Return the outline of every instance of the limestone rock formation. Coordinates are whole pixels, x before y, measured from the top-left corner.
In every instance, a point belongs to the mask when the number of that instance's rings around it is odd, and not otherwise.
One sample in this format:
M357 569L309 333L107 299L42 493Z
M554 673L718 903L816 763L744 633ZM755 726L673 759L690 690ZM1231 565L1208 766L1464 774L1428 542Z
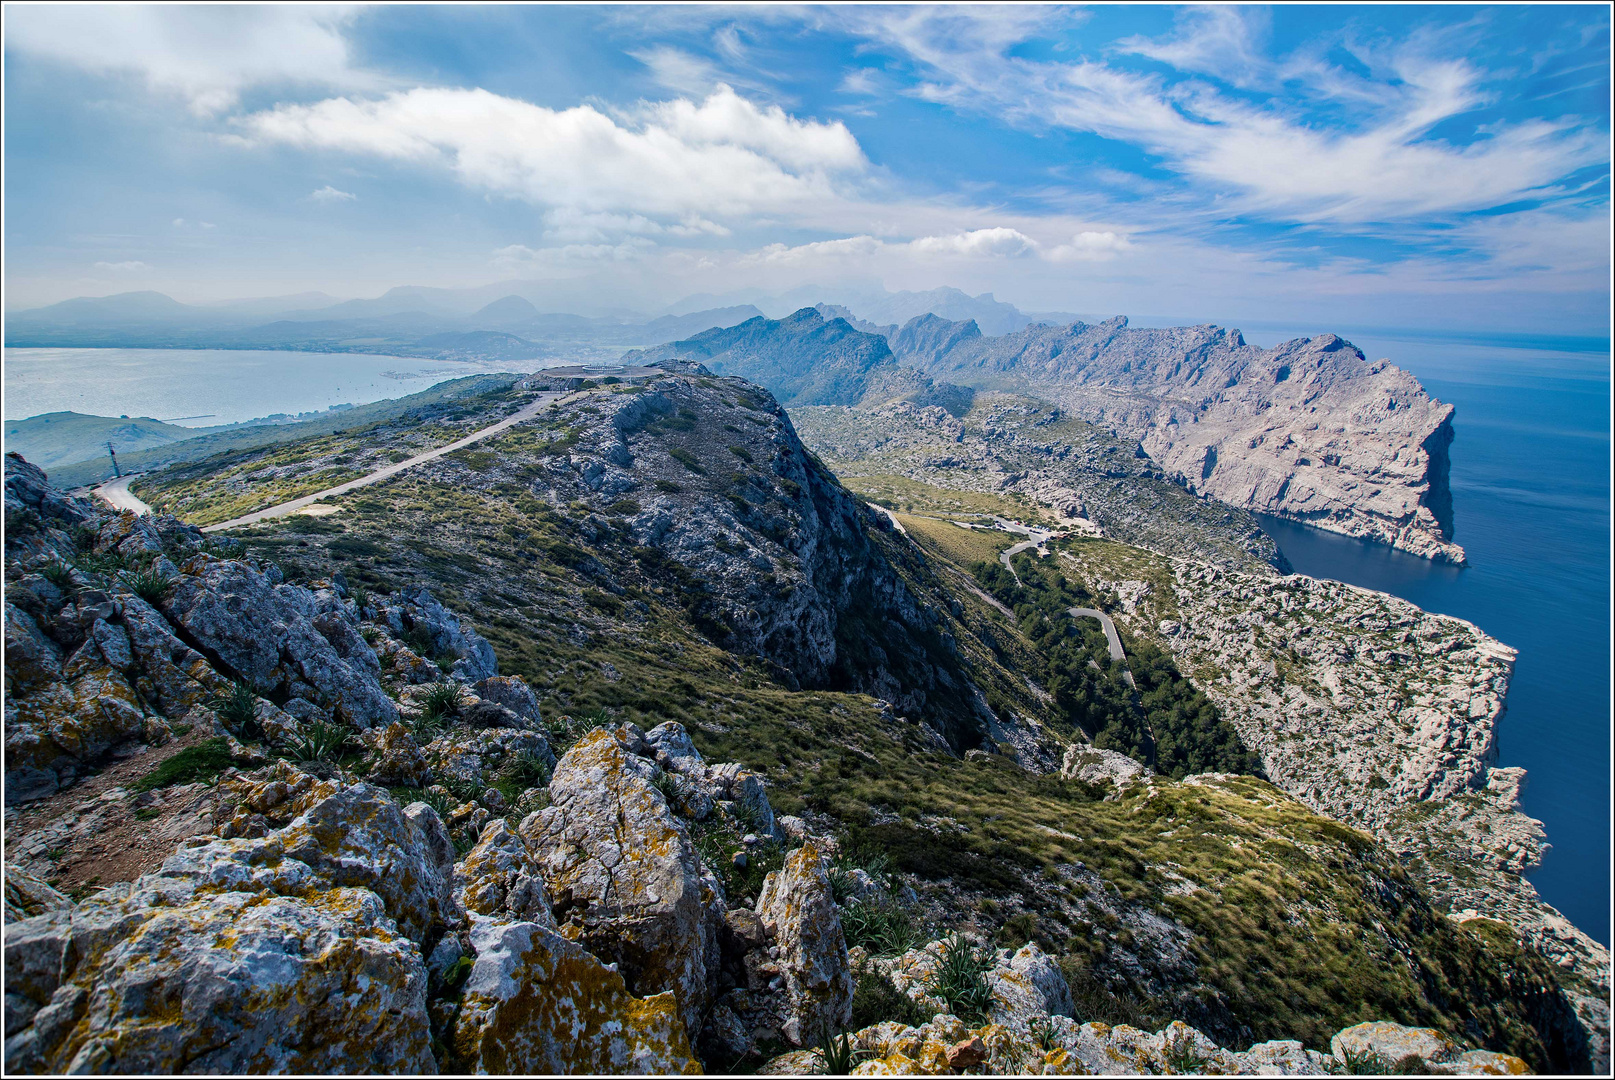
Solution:
M787 1040L799 1046L814 1044L843 1030L851 1016L853 985L845 939L831 890L826 860L811 841L787 855L783 868L767 875L757 903L757 913L778 944L780 967L784 975L790 1010L781 1028Z
M519 831L539 862L562 933L619 966L631 990L640 997L673 990L687 1027L695 1029L711 998L711 983L718 965L723 899L704 871L687 832L650 781L655 767L633 752L638 731L598 729L583 737L559 762L549 785L553 806L525 817Z
M640 999L628 994L621 974L549 927L530 922L504 922L473 916L470 940L477 956L465 983L452 1037L451 1053L456 1069L480 1075L609 1074L696 1074L702 1071L690 1049L672 991Z
M1369 363L1358 349L1332 334L1290 341L1271 349L1252 348L1239 333L1212 326L1130 330L1124 317L1096 325L1034 326L994 339L965 335L942 353L932 347L938 327L916 338L915 351L904 358L929 375L981 388L1015 389L1043 398L1140 441L1144 452L1191 490L1243 508L1291 517L1317 527L1383 542L1424 557L1462 563L1463 550L1453 543L1448 468L1452 407L1433 400L1412 376L1385 361Z
M129 884L112 887L70 909L49 910L8 927L6 938L8 1020L6 1062L9 1071L97 1071L171 1073L194 1067L216 1072L426 1071L433 1068L425 1014L427 981L421 950L464 920L450 892L449 869L427 835L386 794L370 787L309 783L295 800L310 804L284 828L257 839L214 840L179 849L160 869ZM257 787L258 806L287 784L277 776Z

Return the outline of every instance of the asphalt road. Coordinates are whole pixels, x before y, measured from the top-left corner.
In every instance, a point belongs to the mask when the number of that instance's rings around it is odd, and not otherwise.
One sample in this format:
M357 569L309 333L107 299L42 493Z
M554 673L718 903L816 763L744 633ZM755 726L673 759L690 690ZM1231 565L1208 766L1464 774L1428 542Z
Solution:
M571 395L560 392L542 392L533 401L502 421L474 432L452 443L414 456L361 477L307 496L222 522L204 527L202 531L208 533L218 532L288 515L319 501L382 481L414 467L470 445L532 418L545 407Z
M94 494L115 509L122 511L129 510L139 515L152 513L152 508L128 491L128 486L133 476L126 476L105 482L94 489Z

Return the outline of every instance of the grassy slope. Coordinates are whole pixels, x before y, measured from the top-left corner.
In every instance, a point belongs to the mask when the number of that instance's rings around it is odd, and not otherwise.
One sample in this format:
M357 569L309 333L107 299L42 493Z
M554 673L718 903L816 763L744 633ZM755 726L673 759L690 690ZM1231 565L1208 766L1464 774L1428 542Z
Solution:
M967 762L925 750L916 728L882 720L873 700L861 695L784 689L759 662L711 646L687 620L672 582L634 571L621 534L588 529L589 505L551 507L519 485L480 491L475 482L491 460L466 454L437 476L408 475L359 493L334 518L286 519L241 534L253 555L278 561L293 578L343 569L351 583L378 590L425 584L491 640L505 672L519 673L539 690L546 713L686 725L709 760L738 760L766 774L778 810L831 817L855 842L879 847L917 880L932 921L996 931L1013 915L1030 913L1036 937L1114 994L1135 997L1159 1020L1180 1015L1229 1043L1294 1037L1320 1049L1341 1026L1374 1017L1432 1025L1547 1067L1549 1060L1528 1024L1529 986L1552 985L1552 973L1505 937L1456 926L1430 909L1394 860L1367 837L1312 814L1262 781L1242 777L1198 786L1166 783L1111 803L1057 777L1027 773L1001 758ZM940 564L1000 542L988 534L915 523L929 562L894 536L881 542L906 549L905 571L951 593L958 614L951 627L984 689L1039 707L1025 677L1031 646L1009 621ZM1143 930L1152 918L1179 928L1187 961L1174 972L1155 966ZM565 417L533 433L515 432L497 450L520 456L533 439L565 439ZM620 596L599 589L580 555L609 563L627 585ZM285 453L323 460L328 448L312 441ZM402 427L373 433L382 450L410 433Z

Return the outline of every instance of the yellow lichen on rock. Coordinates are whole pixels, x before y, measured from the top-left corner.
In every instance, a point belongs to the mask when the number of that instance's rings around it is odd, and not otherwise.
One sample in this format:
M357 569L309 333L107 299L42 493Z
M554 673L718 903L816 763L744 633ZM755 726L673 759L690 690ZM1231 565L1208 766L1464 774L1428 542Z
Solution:
M471 938L478 955L466 982L451 1045L455 1068L478 1074L491 1074L700 1073L673 995L667 992L640 999L629 994L622 976L550 928L533 923L503 923L474 916Z

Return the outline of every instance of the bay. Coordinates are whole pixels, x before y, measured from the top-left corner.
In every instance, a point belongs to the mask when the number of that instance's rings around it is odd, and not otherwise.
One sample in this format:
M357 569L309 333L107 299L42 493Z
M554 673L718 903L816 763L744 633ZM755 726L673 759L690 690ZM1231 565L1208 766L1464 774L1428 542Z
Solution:
M5 419L13 420L61 410L103 416L151 417L191 428L243 422L272 415L324 411L337 404L359 404L416 393L444 381L484 372L513 370L510 362L484 363L434 360L371 354L248 350L74 348L8 348L4 350Z

